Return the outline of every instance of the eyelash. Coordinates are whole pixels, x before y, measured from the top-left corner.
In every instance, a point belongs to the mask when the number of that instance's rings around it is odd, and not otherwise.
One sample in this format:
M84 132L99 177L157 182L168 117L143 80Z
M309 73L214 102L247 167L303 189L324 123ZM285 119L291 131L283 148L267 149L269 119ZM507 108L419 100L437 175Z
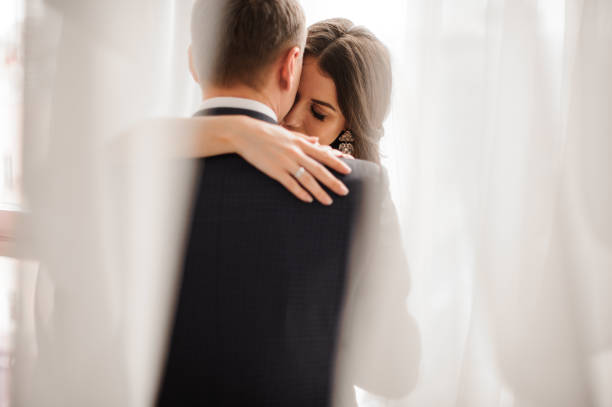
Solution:
M311 105L310 109L312 114L315 118L316 119L320 121L324 121L326 117L325 115L319 113L314 109L314 105Z

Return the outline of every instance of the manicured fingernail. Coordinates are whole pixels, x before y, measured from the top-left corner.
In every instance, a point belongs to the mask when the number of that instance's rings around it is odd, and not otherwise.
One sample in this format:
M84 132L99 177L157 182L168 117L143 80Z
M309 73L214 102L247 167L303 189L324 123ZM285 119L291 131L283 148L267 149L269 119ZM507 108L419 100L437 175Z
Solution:
M341 190L341 194L343 195L347 195L349 192L348 188L343 184L342 183L340 188Z
M324 204L327 205L331 205L333 202L332 198L330 197L328 197L324 199Z

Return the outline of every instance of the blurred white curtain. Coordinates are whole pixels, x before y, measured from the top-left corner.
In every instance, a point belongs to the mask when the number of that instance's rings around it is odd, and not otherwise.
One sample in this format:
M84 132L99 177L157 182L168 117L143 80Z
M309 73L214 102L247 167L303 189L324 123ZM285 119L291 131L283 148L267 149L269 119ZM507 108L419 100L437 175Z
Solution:
M15 406L151 406L163 351L167 320L175 282L177 257L182 241L181 221L190 178L172 179L160 158L167 149L153 135L136 138L126 137L126 131L142 119L154 116L189 115L197 105L200 91L190 78L187 63L191 1L116 1L28 0L25 46L25 112L24 135L26 224L21 228L21 251L41 262L34 295L36 315L21 314L15 398ZM35 332L26 329L34 317ZM33 295L24 288L22 296Z
M394 99L383 148L403 232L413 285L407 306L418 321L422 337L421 377L414 391L403 400L389 402L359 392L363 405L523 407L560 406L612 406L612 301L606 293L612 285L612 114L612 2L605 0L419 0L401 1L303 0L309 22L342 15L370 28L390 47L394 60ZM52 306L43 307L35 338L53 338L51 343L20 345L22 354L34 361L21 365L18 397L32 405L150 405L161 343L149 341L163 330L164 311L171 278L146 279L172 265L179 220L166 217L181 196L153 163L135 163L126 226L130 268L135 275L121 275L109 243L114 238L108 212L114 203L102 181L105 164L99 153L108 142L136 120L153 115L189 114L198 92L189 80L185 58L190 2L31 0L28 7L29 28L26 46L25 188L33 224L23 229L31 248L46 265L39 288ZM36 346L50 346L58 352L49 360L36 359ZM140 286L139 295L120 291L126 286ZM32 371L44 376L43 382L30 382ZM127 318L118 315L130 295ZM130 148L152 148L141 140Z

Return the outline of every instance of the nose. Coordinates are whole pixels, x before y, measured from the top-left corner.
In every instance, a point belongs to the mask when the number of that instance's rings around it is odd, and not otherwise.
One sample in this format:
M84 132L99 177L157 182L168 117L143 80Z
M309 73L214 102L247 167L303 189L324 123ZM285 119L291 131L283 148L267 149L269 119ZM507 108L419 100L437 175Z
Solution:
M291 110L285 117L282 122L282 126L292 131L303 132L303 121L299 112L299 106L295 105Z

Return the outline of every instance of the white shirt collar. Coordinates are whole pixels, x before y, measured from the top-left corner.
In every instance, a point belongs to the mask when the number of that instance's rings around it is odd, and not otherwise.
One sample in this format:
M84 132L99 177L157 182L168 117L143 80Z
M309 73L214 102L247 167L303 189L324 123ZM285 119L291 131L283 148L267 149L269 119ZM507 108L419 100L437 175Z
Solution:
M246 109L256 111L272 118L276 121L278 121L276 114L270 107L258 101L250 99L234 97L215 97L213 98L205 99L200 106L199 110L221 107L225 107Z

